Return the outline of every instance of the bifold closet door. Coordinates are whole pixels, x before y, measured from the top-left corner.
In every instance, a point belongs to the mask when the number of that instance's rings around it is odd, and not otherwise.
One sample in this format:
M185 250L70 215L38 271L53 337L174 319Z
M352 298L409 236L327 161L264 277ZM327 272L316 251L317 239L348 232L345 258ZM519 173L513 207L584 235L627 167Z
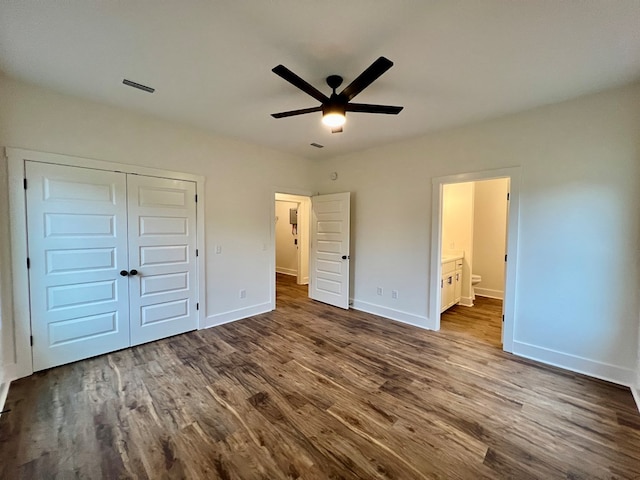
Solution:
M127 347L130 343L129 324L128 278L120 276L119 271L128 267L127 256L126 174L26 161L25 167L28 186L26 191L31 315L34 371L40 370Z
M135 345L197 329L196 293L196 191L194 182L133 175L127 175L128 197L129 266L137 272L129 276L130 322L131 344Z

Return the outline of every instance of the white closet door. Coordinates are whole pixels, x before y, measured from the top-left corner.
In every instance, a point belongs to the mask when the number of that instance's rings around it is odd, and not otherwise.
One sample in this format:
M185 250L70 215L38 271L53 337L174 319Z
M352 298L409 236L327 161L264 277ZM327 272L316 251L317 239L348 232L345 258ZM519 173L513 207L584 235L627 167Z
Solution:
M350 192L312 197L312 218L310 260L310 283L309 294L310 298L345 309L349 309L349 271L350 227Z
M34 371L40 370L127 347L129 343L128 279L118 273L127 267L126 179L125 174L27 161L25 166L28 185L26 193L27 205L28 246L30 262L29 272Z
M136 270L137 274L129 276L130 299L130 324L131 344L135 345L197 329L196 301L197 297L196 274L196 208L195 197L196 191L194 182L133 175L128 175L129 270Z

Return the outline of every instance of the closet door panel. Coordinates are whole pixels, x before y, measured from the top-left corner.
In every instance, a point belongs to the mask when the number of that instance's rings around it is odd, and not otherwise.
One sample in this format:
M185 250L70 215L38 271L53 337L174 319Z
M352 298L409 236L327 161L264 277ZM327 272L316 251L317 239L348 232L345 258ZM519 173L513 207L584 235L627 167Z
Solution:
M137 274L129 276L130 300L130 320L131 344L135 345L197 329L196 294L196 207L195 198L196 190L194 182L133 175L128 175L129 265Z
M120 173L27 161L24 166L28 185L26 193L27 206L28 247L30 262L29 273L34 370L37 371L127 347L129 343L128 279L118 273L127 267L126 176Z

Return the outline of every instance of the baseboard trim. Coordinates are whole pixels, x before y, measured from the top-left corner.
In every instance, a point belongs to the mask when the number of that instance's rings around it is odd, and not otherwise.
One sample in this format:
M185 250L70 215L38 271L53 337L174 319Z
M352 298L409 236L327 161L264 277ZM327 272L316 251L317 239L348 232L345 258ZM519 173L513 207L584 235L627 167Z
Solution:
M631 387L631 391L637 407L639 412L640 412L640 393L637 387Z
M474 287L475 294L478 296L486 297L490 298L503 300L504 296L504 292L500 290L488 289L484 288Z
M4 410L5 405L9 390L11 382L19 377L16 376L16 364L11 364L9 365L5 365L0 372L0 411Z
M389 319L397 321L424 329L431 329L427 326L428 322L428 318L402 311L358 300L352 299L351 302L351 307L357 310L377 315Z
M276 266L276 270L275 268L276 273L292 276L297 276L297 270L290 269Z
M0 411L4 410L5 403L7 398L10 385L10 381L7 381L0 383ZM2 414L0 412L0 418Z
M221 325L239 320L271 311L272 310L270 301L265 303L252 306L212 315L207 316L204 328L208 328Z
M593 360L522 342L513 341L513 354L582 374L628 387L632 387L635 372L631 369L605 363L599 362Z
M460 305L468 307L472 307L474 305L472 297L461 297L459 304Z

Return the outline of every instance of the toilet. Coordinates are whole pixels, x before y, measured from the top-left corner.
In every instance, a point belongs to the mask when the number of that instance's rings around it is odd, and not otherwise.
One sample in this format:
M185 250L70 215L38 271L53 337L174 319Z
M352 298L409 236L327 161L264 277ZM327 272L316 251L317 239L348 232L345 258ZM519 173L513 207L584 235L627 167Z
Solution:
M481 275L476 274L472 274L471 277L471 295L473 300L475 300L475 293L474 286L478 284L482 281L482 279Z

